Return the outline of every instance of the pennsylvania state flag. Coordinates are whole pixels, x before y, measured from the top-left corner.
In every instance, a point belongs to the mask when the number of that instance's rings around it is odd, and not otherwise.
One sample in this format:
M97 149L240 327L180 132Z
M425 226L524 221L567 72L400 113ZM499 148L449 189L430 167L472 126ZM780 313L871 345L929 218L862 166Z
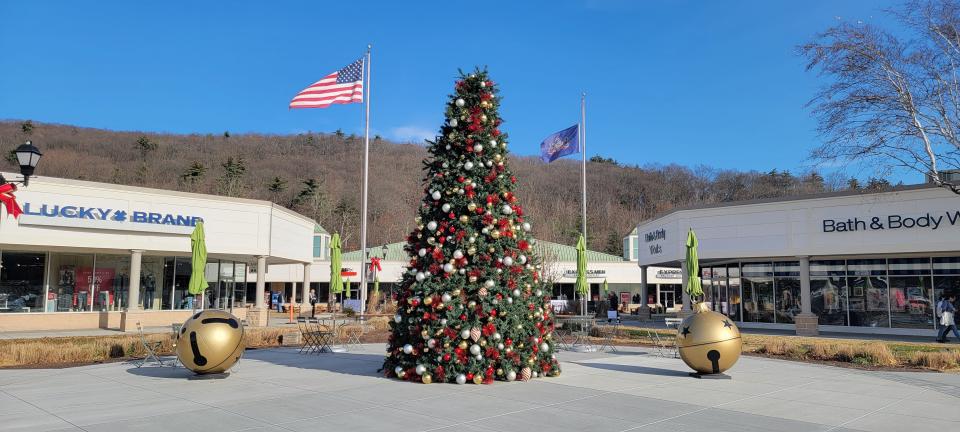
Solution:
M564 156L580 152L580 148L578 128L579 125L575 125L568 128L548 136L541 144L541 160L548 163Z

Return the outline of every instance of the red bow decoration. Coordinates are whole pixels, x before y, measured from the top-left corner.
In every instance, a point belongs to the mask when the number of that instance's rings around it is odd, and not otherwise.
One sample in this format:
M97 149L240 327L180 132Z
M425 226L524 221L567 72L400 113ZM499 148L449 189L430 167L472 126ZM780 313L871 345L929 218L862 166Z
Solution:
M378 271L382 271L381 262L381 258L377 257L371 257L370 260L369 270L372 271L375 269Z
M22 212L22 210L18 204L13 193L17 190L16 186L11 183L0 185L0 203L2 203L6 209L7 213L11 215L16 219Z

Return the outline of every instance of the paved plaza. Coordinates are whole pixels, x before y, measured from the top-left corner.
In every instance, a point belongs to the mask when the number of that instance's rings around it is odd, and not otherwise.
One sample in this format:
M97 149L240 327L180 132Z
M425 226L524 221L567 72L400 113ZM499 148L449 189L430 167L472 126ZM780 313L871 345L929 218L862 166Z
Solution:
M383 344L368 344L343 354L305 355L291 349L249 350L237 369L226 379L196 379L184 368L135 367L129 362L60 369L30 370L0 370L0 431L311 431L712 431L889 431L954 429L960 422L960 376L951 374L871 372L745 356L731 372L733 380L700 380L689 377L681 360L656 356L641 348L621 348L619 353L560 353L564 373L560 377L536 379L529 383L497 383L493 385L414 384L382 378L377 372L382 359Z

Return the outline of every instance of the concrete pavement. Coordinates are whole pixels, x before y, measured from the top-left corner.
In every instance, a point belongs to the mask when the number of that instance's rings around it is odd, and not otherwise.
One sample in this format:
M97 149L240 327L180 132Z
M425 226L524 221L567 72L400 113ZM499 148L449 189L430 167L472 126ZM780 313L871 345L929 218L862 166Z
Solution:
M701 380L690 378L681 360L650 355L645 348L621 348L619 353L560 353L563 371L561 377L490 385L416 384L382 378L376 371L380 367L384 344L368 344L343 354L304 355L290 349L249 350L237 369L226 379L197 379L182 368L135 367L128 362L51 370L0 370L0 431L258 431L622 431L886 431L954 429L960 422L960 395L950 390L960 385L960 376L949 374L872 372L751 357L742 358L731 372L732 380Z

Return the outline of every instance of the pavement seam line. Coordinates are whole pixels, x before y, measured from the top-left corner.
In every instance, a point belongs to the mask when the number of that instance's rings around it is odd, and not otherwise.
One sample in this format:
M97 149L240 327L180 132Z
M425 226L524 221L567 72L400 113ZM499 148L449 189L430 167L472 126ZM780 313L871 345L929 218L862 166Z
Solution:
M889 403L855 418L848 420L837 425L833 426L825 431L823 432L830 432L856 421L863 419L869 416L877 413L885 409L895 405L908 399L909 398L917 396L929 390L922 387L919 392L913 393L907 396L905 396L895 401Z
M809 382L795 385L765 393L746 397L706 407L671 417L662 419L622 430L621 432L631 431L672 420L692 414L694 414L708 410L719 408L726 405L771 395L777 393L802 387L815 383L815 381L811 381Z
M0 389L0 393L1 392L20 401L33 407L43 412L59 419L83 431L87 431L88 430L67 420L54 413L49 411L21 398L2 389Z

